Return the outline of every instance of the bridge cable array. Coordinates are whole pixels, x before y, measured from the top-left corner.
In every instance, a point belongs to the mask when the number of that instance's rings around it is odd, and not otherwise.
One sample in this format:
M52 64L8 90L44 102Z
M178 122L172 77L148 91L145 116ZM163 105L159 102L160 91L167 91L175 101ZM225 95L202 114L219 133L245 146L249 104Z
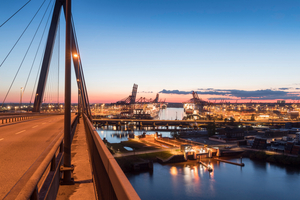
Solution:
M29 72L27 79L25 83L23 92L25 92L28 81L31 74L32 69L34 65L35 60L39 50L41 42L43 38L45 30L47 26L49 19L51 15L51 13L50 11L48 19L46 24L41 38L36 52L34 59ZM44 18L46 13L47 13L48 9L50 5L51 1L50 1L45 12L35 33L34 38L37 33ZM33 41L34 40L32 40L30 44L30 46Z
M28 98L30 101L29 107L31 107L32 100L37 97L40 93L35 92L39 86L37 82L39 76L45 63L45 55L49 40L49 34L43 52L40 51L43 45L42 44L45 38L45 34L50 21L52 27L51 15L56 7L57 0L49 0L46 6L46 0L43 0L41 4L38 8L33 17L30 17L29 22L18 37L16 41L5 56L0 65L0 67L8 62L8 58L12 57L13 53L24 39L28 32L32 31L32 34L30 42L24 51L24 55L20 63L16 68L16 72L13 75L12 79L2 103L2 107L0 103L0 108L4 108L4 104L8 97L14 89L17 82L21 75L25 78L21 88L20 99L20 110L21 108L23 94L28 91L29 84L33 86L31 94ZM52 41L53 49L51 46L51 53L49 62L46 77L44 78L45 84L44 91L45 95L42 94L43 99L40 100L41 104L44 103L49 102L49 108L53 107L53 103L56 101L54 96L56 96L55 92L56 88L52 83L57 81L57 103L59 106L59 96L60 84L59 86L60 60L61 53L60 46L60 35L61 29L60 25L61 21L59 19L56 23L56 32ZM77 77L78 95L80 95L78 98L80 104L83 112L87 114L87 116L91 116L91 114L86 84L84 76L77 38L75 28L73 16L71 16L72 32L72 52L79 54L77 59L73 58L73 63ZM56 58L56 53L52 52L57 46L57 61L53 63L54 59L53 54ZM14 16L23 8L31 2L29 0L25 5L16 12L10 19ZM30 54L32 52L32 61L29 61L28 67L24 69L27 64ZM34 71L38 71L35 80L31 78ZM56 65L57 62L57 72L53 73L54 68L49 65ZM37 60L40 54L43 55L38 66ZM38 23L36 20L37 16L42 16ZM42 23L46 23L43 32L42 29ZM29 30L33 28L33 24L36 24L34 30ZM46 16L49 11L48 20ZM40 39L36 39L39 34ZM53 6L50 3L54 1ZM35 47L36 51L32 49ZM25 73L22 71L26 70Z
M5 101L10 91L21 68L25 59L32 44L38 31L48 9L51 2L52 1L50 1L46 10L39 24L31 41L28 47L22 60L16 73L8 90L6 94L4 100L3 98L2 107L3 107ZM24 34L31 23L40 10L44 4L46 0L44 0L44 1L37 11L34 16L29 23L17 41L14 45L13 47L5 58L1 65L2 65L14 48L23 35ZM24 90L25 92L25 87Z
M61 24L59 21L58 26L58 34L59 32L58 37L58 68L57 66L58 72L58 78L57 93L57 102L59 106L59 76L60 62L60 28Z
M4 22L0 25L0 28L5 24L13 17L21 10L32 0L30 0L26 3L18 10L10 17Z
M41 58L37 74L36 75L35 81L34 84L32 91L31 97L30 100L30 107L31 105L34 93L34 91L36 91L37 82L40 72L42 66L43 58ZM46 23L44 29L39 45L35 56L36 57L38 52L43 38L47 27L51 16L51 14L53 11L54 7L53 6L51 11L52 12L50 12ZM42 55L44 55L45 51L45 49L44 47Z
M37 11L29 23L26 27L25 29L20 36L9 52L4 59L0 65L1 68L3 64L6 60L15 47L26 31L36 16L42 7L46 0L44 0L42 4Z
M79 72L78 76L80 80L80 82L78 83L80 86L81 99L81 103L83 106L84 111L86 112L87 116L91 117L91 113L89 105L89 100L88 96L87 91L85 80L82 66L81 57L79 56L78 64ZM72 29L74 36L74 41L76 48L78 54L80 55L78 43L76 34L74 20L73 21L73 16L71 16Z

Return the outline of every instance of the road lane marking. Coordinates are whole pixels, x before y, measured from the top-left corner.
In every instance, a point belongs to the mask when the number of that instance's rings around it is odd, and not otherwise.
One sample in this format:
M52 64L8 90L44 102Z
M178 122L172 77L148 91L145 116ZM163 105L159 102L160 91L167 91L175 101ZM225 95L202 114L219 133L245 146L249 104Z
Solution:
M26 131L27 130L22 130L22 131L15 133L18 134L19 134Z
M4 140L4 138L1 138L0 141Z
M38 125L35 126L31 128L34 128L38 126Z

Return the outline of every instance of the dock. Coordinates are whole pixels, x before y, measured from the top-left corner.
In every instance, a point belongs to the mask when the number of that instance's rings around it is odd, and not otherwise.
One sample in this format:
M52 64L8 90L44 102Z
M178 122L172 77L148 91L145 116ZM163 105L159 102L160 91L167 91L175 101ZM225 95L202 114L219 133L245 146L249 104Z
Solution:
M209 165L201 161L198 162L207 168L209 172L212 172L213 170Z
M210 123L221 124L225 124L224 120L167 120L145 119L120 119L100 118L94 115L93 120L93 124L97 127L104 127L108 128L111 126L116 127L116 130L121 130L121 127L126 127L127 130L133 130L140 129L138 130L147 129L157 131L174 131L184 129L186 128L191 129L200 129L201 127L205 127ZM258 125L256 124L272 125L276 124L279 125L283 125L287 123L295 123L295 121L278 121L262 120L260 121L249 121L235 122L234 124L239 125L237 124L246 125Z
M246 165L244 163L240 163L232 162L230 161L217 158L213 158L218 161L227 163L235 165L242 166L242 167Z

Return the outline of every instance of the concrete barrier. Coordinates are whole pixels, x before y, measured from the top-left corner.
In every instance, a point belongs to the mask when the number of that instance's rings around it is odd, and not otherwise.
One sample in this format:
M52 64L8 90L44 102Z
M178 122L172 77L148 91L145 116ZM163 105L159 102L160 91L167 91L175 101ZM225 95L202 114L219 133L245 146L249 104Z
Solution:
M84 121L86 129L87 142L89 147L89 151L90 159L92 167L94 184L96 190L95 192L98 199L103 199L134 200L138 200L140 199L138 195L123 172L114 158L105 145L88 118L84 113Z
M6 124L14 122L17 122L25 120L31 119L34 117L32 116L12 116L14 117L10 117L0 118L1 122L1 124Z

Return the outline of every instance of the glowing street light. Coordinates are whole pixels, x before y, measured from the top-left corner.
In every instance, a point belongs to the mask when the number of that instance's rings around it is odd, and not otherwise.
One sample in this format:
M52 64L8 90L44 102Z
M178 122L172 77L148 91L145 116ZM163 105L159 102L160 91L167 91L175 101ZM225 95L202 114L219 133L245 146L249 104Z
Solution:
M21 87L20 92L20 107L19 105L20 109L20 113L21 111L22 101L23 91L23 87Z
M78 109L77 107L78 111L78 115L80 116L81 112L81 107L80 105L81 101L80 103L81 97L81 90L80 92L81 87L81 83L79 78L77 79L78 85ZM77 59L78 71L78 77L80 77L80 70L79 59L79 55L75 53L74 52L73 57Z

